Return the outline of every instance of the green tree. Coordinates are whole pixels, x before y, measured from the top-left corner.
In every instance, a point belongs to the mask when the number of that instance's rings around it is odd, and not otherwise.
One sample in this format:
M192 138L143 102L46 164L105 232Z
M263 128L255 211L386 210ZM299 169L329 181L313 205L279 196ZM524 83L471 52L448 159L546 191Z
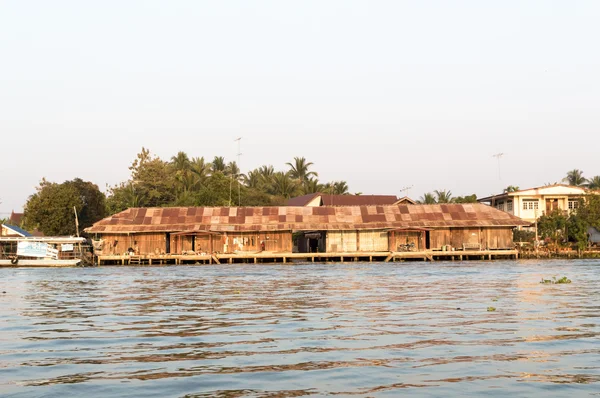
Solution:
M258 169L263 181L264 186L268 188L272 186L275 173L274 167L271 165L266 165L262 166Z
M348 185L346 181L340 180L342 181L335 181L333 184L334 194L339 195L348 195L350 194Z
M129 181L127 182L123 182L117 185L108 188L108 196L106 202L106 206L108 214L114 214L130 208L145 207L144 197L140 191L136 191L134 182Z
M311 179L306 180L303 185L303 193L306 194L318 193L324 190L324 186L323 185L319 183L318 179L314 178L309 178Z
M462 196L456 197L451 201L454 203L460 204L471 203L477 203L477 198L476 194L471 194L473 195Z
M171 158L171 163L174 167L176 171L188 171L190 168L191 164L190 160L188 156L185 152L181 151L176 155Z
M244 183L246 187L258 190L264 186L262 177L260 171L257 169L255 169L242 176Z
M217 172L209 177L205 185L199 191L196 197L197 197L196 206L229 206L230 183L231 184L230 178L226 177L223 173Z
M600 176L594 176L588 180L588 188L591 189L596 190L600 189Z
M43 179L37 188L37 192L30 196L25 206L24 216L26 229L38 229L46 235L75 235L76 229L74 207L78 213L80 231L96 222L105 216L105 203L104 194L100 192L97 186L90 182L85 182L79 178L59 184L49 182Z
M568 218L566 225L566 228L568 232L568 239L573 242L575 242L579 251L585 250L588 244L588 235L587 231L589 226L587 222L583 218L575 213Z
M574 170L568 171L566 177L562 180L572 186L585 186L587 182L587 179L583 177L583 171L576 169L572 169Z
M437 203L435 195L433 193L427 192L429 193L425 193L418 201L418 203L423 204L428 204L428 205Z
M273 177L272 190L273 194L281 196L287 199L296 195L298 190L298 185L296 181L291 178L289 174L282 172L276 172Z
M559 209L557 209L549 213L543 215L539 218L537 223L538 233L541 238L549 240L556 246L560 244L562 240L566 237L565 233L565 229L567 222L567 217L564 211Z
M441 204L452 203L452 195L451 191L447 190L435 190L434 192L436 196L436 202Z
M504 192L507 193L515 192L519 191L519 187L517 186L510 185L504 189Z
M226 163L224 157L220 156L215 156L211 164L211 168L213 173L218 172L225 173L226 169Z
M195 187L199 188L202 184L203 185L210 174L210 170L211 168L209 163L206 163L204 157L195 157L191 159L190 170L196 179Z
M311 162L307 162L304 157L295 157L293 163L286 163L290 168L289 173L290 177L299 180L302 184L307 180L312 177L318 177L317 173L313 171L309 171L309 168L314 164Z

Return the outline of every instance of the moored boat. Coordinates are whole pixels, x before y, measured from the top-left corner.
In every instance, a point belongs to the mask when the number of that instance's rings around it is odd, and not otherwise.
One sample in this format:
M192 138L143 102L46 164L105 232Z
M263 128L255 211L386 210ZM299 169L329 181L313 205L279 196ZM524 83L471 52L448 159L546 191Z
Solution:
M85 238L79 237L0 237L0 267L69 267L83 265L87 259L86 255Z

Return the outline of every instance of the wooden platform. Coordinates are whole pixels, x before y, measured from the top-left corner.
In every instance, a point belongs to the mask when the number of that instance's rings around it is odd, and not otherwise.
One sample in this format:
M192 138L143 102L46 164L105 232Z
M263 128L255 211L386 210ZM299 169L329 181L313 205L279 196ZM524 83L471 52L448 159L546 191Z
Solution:
M334 253L302 253L280 252L255 252L221 253L210 255L179 255L175 254L165 255L99 255L96 259L98 265L185 265L252 263L279 263L308 262L351 262L355 261L374 262L421 261L449 261L511 259L518 259L518 250L462 250L460 251L419 251L397 252L356 252Z

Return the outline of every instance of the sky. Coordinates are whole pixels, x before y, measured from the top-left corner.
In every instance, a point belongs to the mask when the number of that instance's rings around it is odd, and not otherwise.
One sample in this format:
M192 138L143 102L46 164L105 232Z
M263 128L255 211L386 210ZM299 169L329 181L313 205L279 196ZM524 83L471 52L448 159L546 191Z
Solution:
M600 175L597 153L600 146L600 23L600 1L446 1L310 0L298 1L153 1L52 1L0 0L0 219L14 210L20 211L42 178L59 183L77 178L96 183L101 190L130 178L128 168L143 146L166 161L180 151L209 160L216 156L237 161L236 138L240 137L240 165L243 172L268 163L281 170L298 155L312 161L321 181L347 180L351 192L419 197L426 192L445 189L457 197L474 193L481 197L500 192L509 184L525 188L560 182L568 170L581 169L586 177Z

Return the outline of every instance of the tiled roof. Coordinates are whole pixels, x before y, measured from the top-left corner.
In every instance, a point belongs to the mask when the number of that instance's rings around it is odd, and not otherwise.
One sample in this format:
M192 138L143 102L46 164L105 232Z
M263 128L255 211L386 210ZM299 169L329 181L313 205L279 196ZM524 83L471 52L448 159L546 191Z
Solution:
M24 215L24 213L16 213L13 211L12 211L10 216L9 221L11 225L21 225L22 220Z
M286 204L288 206L305 206L317 197L321 197L322 205L325 206L359 206L382 205L391 205L397 202L398 198L393 195L334 195L319 193L315 193L289 199Z
M165 232L198 231L264 231L287 230L351 230L362 229L456 227L518 226L530 224L517 217L483 204L443 204L441 205L408 205L329 207L208 207L144 208L132 208L104 219L87 228L85 232L94 233Z

